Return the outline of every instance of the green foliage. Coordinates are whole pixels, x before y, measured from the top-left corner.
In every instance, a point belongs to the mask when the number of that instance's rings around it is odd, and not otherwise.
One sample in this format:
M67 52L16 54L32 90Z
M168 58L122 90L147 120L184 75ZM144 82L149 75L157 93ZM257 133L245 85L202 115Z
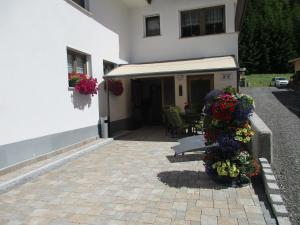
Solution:
M249 83L250 87L265 87L270 86L271 79L274 77L283 77L289 79L293 75L291 74L251 74L246 76L246 79Z
M295 57L300 54L299 43L300 39L299 35L300 13L299 9L300 4L296 1L292 1L289 3L285 0L249 0L248 3L245 20L241 31L240 38L239 51L241 66L247 68L248 72L253 73L263 73L278 72L282 73L290 71L292 67L288 64L288 60Z

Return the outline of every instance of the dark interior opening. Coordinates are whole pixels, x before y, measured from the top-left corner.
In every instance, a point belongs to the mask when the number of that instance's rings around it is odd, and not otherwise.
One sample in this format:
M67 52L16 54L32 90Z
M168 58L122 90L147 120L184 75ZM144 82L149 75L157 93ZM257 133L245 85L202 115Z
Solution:
M166 78L132 79L132 116L133 128L139 128L145 126L162 125L163 121L162 115L163 109L163 105L175 105L175 96L174 77L166 77Z

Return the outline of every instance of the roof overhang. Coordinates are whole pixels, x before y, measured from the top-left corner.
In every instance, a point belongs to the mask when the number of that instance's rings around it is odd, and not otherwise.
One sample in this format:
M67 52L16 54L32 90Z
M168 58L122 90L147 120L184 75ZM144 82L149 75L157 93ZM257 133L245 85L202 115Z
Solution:
M287 61L290 63L294 63L298 61L300 61L300 57L298 58L297 58Z
M208 72L227 71L235 71L239 69L239 68L234 56L224 56L220 57L215 57L198 59L186 60L175 61L163 62L152 63L138 64L131 64L123 65L111 71L111 72L104 76L104 79L117 78L123 78L127 77L132 78L150 78L154 77L178 74L178 75L187 74L191 74Z
M241 28L245 14L247 5L247 0L238 0L237 3L236 9L235 22L235 30L240 32Z

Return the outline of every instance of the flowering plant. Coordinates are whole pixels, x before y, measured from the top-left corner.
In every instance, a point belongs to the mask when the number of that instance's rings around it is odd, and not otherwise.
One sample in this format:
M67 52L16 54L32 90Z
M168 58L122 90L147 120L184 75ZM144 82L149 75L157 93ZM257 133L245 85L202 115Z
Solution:
M228 181L249 182L250 177L259 174L259 166L256 160L254 160L246 150L247 148L245 143L249 142L255 133L252 129L250 124L249 119L254 109L254 100L250 96L237 93L234 88L229 87L221 91L213 91L206 96L205 101L205 106L204 110L205 114L204 123L204 135L207 145L217 143L218 147L211 151L206 152L205 162L206 172L212 177Z
M75 91L76 91L81 94L88 95L92 95L97 94L98 87L98 83L96 78L89 77L87 74L73 73L71 74L69 74L69 86L71 87L75 87Z
M236 130L234 139L241 142L246 143L250 141L252 137L255 133L251 128L251 127L247 122L244 126L244 127L239 128Z
M104 88L106 91L107 87L106 87L108 84L108 90L112 92L115 96L119 96L122 95L122 94L124 90L122 81L120 80L109 79L107 82L106 84L105 82Z
M227 161L219 161L213 164L212 167L214 170L215 168L219 176L228 176L232 178L234 178L238 176L240 171L239 170L235 163L233 163L229 160L225 160Z

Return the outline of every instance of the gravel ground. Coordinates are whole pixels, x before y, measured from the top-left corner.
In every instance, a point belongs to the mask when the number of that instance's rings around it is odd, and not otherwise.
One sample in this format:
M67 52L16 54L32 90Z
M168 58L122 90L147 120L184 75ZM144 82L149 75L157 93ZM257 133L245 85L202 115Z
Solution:
M265 122L272 131L273 133L274 161L272 166L277 177L280 186L282 190L282 194L285 200L293 225L300 225L300 94L288 89L279 89L272 87L268 88L253 88L241 89L242 92L253 96L256 102L256 112Z

